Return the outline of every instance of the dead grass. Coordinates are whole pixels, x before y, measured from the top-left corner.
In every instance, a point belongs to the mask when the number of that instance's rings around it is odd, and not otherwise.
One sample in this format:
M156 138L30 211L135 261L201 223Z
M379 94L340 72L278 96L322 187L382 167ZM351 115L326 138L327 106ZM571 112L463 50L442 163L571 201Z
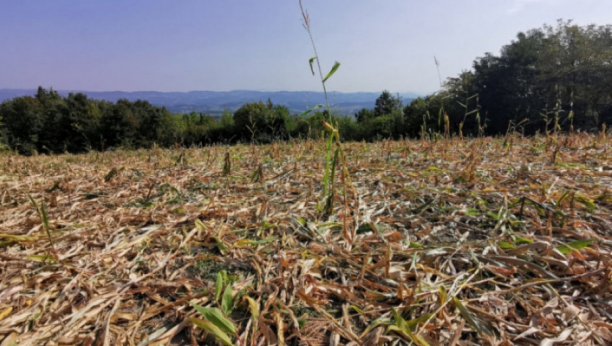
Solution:
M611 267L612 223L612 164L602 137L579 134L561 138L445 140L434 142L403 141L345 145L346 160L356 193L337 193L334 214L323 220L316 211L324 168L325 143L303 143L106 153L100 154L0 158L0 345L167 345L173 338L176 344L211 344L211 337L187 321L192 317L201 317L188 303L220 308L215 296L215 279L219 271L226 270L233 302L228 314L239 330L232 340L241 345L285 344L292 345L384 344L449 345L552 345L554 341L585 345L607 345L612 343ZM46 211L52 243L28 194ZM343 233L346 221L355 233L350 244ZM255 315L246 297L250 297L260 311Z

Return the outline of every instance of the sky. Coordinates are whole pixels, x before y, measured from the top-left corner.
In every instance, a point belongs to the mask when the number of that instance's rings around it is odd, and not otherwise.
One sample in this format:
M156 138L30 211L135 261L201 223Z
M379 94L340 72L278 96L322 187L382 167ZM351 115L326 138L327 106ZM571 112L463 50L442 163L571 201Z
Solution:
M0 88L29 89L40 85L58 90L107 91L189 91L196 90L321 91L321 81L311 75L308 61L313 54L307 32L303 28L298 0L0 0ZM612 24L612 0L302 0L311 18L312 32L325 74L337 60L342 66L326 83L328 90L347 92L379 92L386 89L398 93L411 92L425 94L438 90L440 85L434 57L438 60L442 79L455 76L463 70L470 69L473 61L487 52L498 54L502 46L511 42L518 32L556 23L557 19L572 19L577 24Z

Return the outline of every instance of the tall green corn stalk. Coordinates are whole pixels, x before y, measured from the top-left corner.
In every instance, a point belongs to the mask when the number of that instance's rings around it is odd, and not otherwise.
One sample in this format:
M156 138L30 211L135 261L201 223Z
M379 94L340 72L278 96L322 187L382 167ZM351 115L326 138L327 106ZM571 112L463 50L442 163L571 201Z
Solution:
M469 90L466 89L465 92L466 96L465 103L457 101L457 102L464 110L464 115L463 119L459 125L459 135L462 140L463 136L463 127L468 116L472 114L476 114L476 120L478 124L478 132L480 136L481 130L480 118L479 107L479 94L477 93L469 96ZM469 110L469 103L472 98L476 98L476 106L474 110Z
M449 122L447 124L448 118L447 114L444 108L444 100L450 96L442 96L440 101L441 103L440 108L438 114L438 130L437 134L440 135L442 128L442 121L444 120L445 127L444 125L445 137L446 133L447 126L451 126ZM441 88L440 92L444 88L444 84L441 77L440 68L440 64L435 55L434 56L434 61L438 75L440 87ZM422 130L423 134L425 131L425 120ZM450 139L450 133L449 136ZM429 118L429 113L428 116Z
M570 94L570 110L568 116L566 120L569 119L570 121L570 133L573 134L574 132L574 124L573 126L574 114L573 108L574 100L574 94L573 89Z
M442 131L444 131L444 136L446 136L447 128L447 124L448 126L448 136L450 139L450 124L447 112L446 111L444 105L444 100L451 97L448 95L443 95L440 99L440 108L438 112L438 132L437 132L439 136L442 136ZM443 124L444 122L444 126L443 128Z
M554 118L555 122L554 125L553 134L556 139L557 137L558 131L562 130L561 129L560 121L561 113L563 112L561 104L561 100L559 99L556 104L554 110L555 117Z
M336 61L330 71L324 77L321 67L319 57L313 37L310 24L310 18L307 12L304 8L301 0L299 0L300 7L303 19L303 26L307 32L315 55L309 59L310 68L313 75L316 75L313 65L316 60L316 62L326 102L325 107L328 117L327 121L323 120L322 124L328 133L326 152L325 169L323 180L323 196L325 200L325 204L323 212L328 215L333 214L333 204L336 194L335 177L338 164L342 162L342 173L341 180L343 187L345 209L344 226L344 234L349 243L352 238L352 232L349 231L347 223L348 212L347 195L347 182L352 186L348 172L343 147L340 138L338 125L332 118L330 105L325 82L340 68L340 63ZM302 116L306 115L315 109L322 106L318 105L303 113ZM335 143L336 149L333 149Z
M557 132L561 130L560 121L561 113L563 113L562 105L561 96L558 85L555 85L555 89L556 93L557 101L555 105L554 111L555 117L555 123L553 132L556 140L557 137Z
M548 140L548 138L550 134L548 128L550 121L550 117L553 112L548 109L548 104L547 104L542 112L540 112L540 115L543 119L545 123L545 135Z
M430 118L430 114L429 110L426 110L425 114L423 114L423 123L421 126L421 140L424 145L426 134L427 136L427 120L431 119Z
M604 144L604 152L607 156L608 143L607 138L606 126L606 123L603 123L602 126L601 134Z

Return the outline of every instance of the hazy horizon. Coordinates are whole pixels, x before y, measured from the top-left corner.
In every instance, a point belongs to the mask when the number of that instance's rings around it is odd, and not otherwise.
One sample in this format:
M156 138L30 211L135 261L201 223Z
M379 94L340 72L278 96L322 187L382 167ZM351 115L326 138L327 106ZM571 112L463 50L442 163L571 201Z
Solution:
M0 90L15 90L26 91L37 90L39 86L42 87L47 90L52 89L59 92L82 92L105 93L121 92L124 93L152 92L163 93L179 93L202 92L217 92L221 93L226 92L238 92L243 91L269 93L281 93L285 92L298 93L323 93L323 90L264 90L242 89L220 90L196 90L174 91L144 90L133 90L129 91L123 90L96 90L74 89L58 89L52 86L46 86L41 85L29 88L14 88L0 87ZM344 93L348 94L365 93L379 93L379 91L349 91L327 90L328 93ZM392 94L403 94L426 95L426 93L404 92L397 92L393 91Z
M92 92L133 91L181 92L250 90L265 92L279 91L316 92L321 90L319 80L311 75L308 60L313 54L309 39L302 25L298 1L277 0L218 2L148 0L89 2L74 0L58 0L53 2L0 0L0 29L5 35L0 36L0 89L34 89L41 86L58 90L79 90ZM336 59L343 65L327 83L328 89L340 92L378 92L387 89L394 93L428 94L440 88L434 57L439 61L441 78L456 76L461 70L470 69L474 59L488 52L497 54L502 46L511 42L518 32L540 27L544 24L555 25L558 18L573 19L577 25L606 24L612 11L612 2L603 0L513 0L502 2L471 0L460 2L445 0L435 2L390 0L384 3L370 1L340 0L334 1L302 0L312 19L312 29L325 74Z

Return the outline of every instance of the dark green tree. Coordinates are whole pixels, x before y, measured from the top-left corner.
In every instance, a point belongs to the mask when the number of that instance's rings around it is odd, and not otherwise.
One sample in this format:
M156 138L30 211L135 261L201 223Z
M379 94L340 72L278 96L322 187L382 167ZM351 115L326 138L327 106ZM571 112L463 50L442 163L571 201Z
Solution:
M355 115L355 118L358 123L364 123L374 118L374 111L370 109L364 108L360 109Z
M35 98L28 96L18 97L0 104L0 115L3 119L4 125L4 129L6 132L6 139L10 148L22 154L28 155L32 154L39 149L39 136L44 124L43 109L39 101Z
M106 109L101 118L101 133L107 145L112 147L122 145L128 147L135 147L140 126L140 121L132 111L131 102L125 99L120 99L114 106Z
M286 119L291 114L287 107L280 105L274 105L270 100L265 104L262 102L256 102L246 103L235 112L233 117L236 136L244 140L256 140L262 142L270 142L276 139L286 138L287 134L285 126Z
M541 28L518 34L516 40L503 47L500 56L488 54L474 62L474 84L480 96L483 111L489 114L491 121L487 126L490 134L504 132L510 121L517 122L527 118L529 122L526 128L528 132L549 130L557 124L567 129L571 123L584 128L596 126L603 121L603 116L611 106L612 94L612 26L577 26L568 21L560 20L556 26L545 25Z
M389 91L386 90L385 89L375 102L374 117L378 117L392 114L393 112L399 110L401 113L402 107L402 102L400 96L393 96Z
M71 152L80 152L99 147L99 135L97 135L102 114L96 103L89 100L85 94L81 93L71 94L64 100L64 104L59 106L60 112L60 116L57 120L57 133L54 135L62 142L63 150Z

